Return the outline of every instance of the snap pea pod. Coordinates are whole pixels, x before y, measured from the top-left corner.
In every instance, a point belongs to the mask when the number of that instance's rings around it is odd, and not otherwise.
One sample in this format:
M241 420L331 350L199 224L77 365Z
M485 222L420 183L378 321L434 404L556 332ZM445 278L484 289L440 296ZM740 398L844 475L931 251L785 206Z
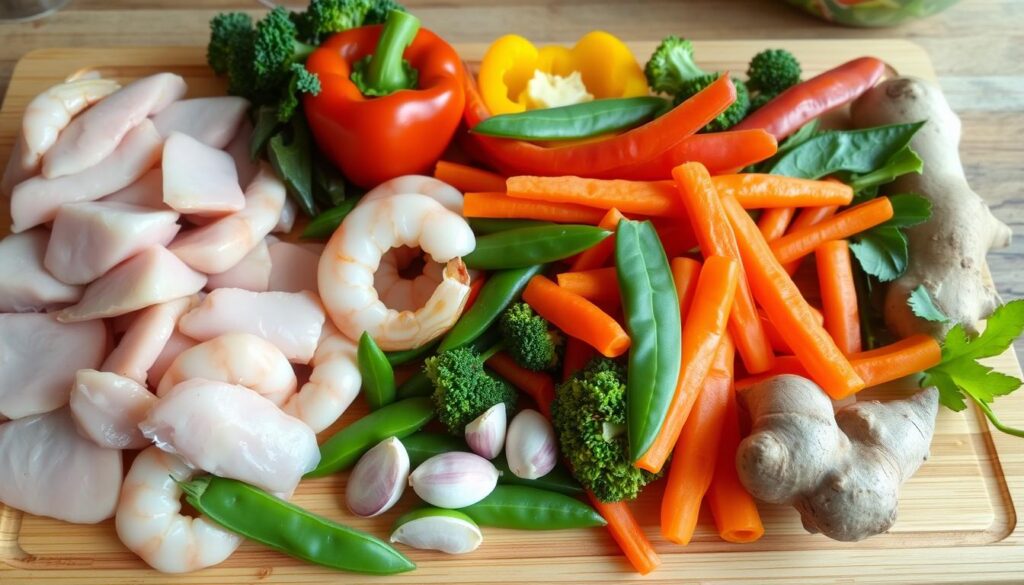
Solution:
M293 557L330 568L369 574L386 575L414 570L416 565L400 552L378 538L319 516L252 486L235 480L211 476L204 476L180 485L189 504L204 515L227 529Z
M492 273L485 282L474 305L462 315L440 344L439 352L457 348L472 342L482 334L494 323L509 304L517 298L533 276L542 271L542 264Z
M617 229L616 244L616 266L621 298L631 343L629 354L626 397L629 453L632 461L639 459L650 447L659 432L673 397L680 368L681 350L681 322L677 293L666 255L653 225L648 221L641 222L621 220Z
M320 446L321 459L317 468L307 474L307 477L320 477L351 467L368 450L381 441L393 436L400 439L420 429L434 417L434 406L429 397L416 397L393 403L377 410L343 428Z
M330 237L341 224L345 218L354 208L359 200L355 198L345 200L340 204L317 215L308 223L301 235L302 238L313 239L321 239Z
M640 97L601 99L582 103L527 111L519 113L496 115L480 122L472 128L472 133L523 140L571 140L591 137L632 128L651 120L670 109L671 104L663 98L642 96Z
M403 399L417 397L430 396L434 390L433 384L423 371L419 371L408 379L396 389L396 395L399 400Z
M607 522L591 506L573 497L560 493L519 485L500 485L481 501L459 510L475 521L478 525L523 530L556 530L604 526Z
M467 220L473 232L479 236L520 228L545 226L556 225L552 223L534 220L514 219L486 218L471 218Z
M516 268L548 263L566 258L593 246L609 236L611 232L594 226L576 225L550 225L515 229L477 237L475 250L462 258L468 268L487 270L498 270Z
M438 343L431 342L418 347L406 350L389 352L385 352L388 362L393 366L399 366L419 359L433 352Z
M368 333L364 332L360 338L357 351L357 357L358 367L362 378L364 395L371 409L376 410L395 401L396 389L394 372L384 353L377 345Z

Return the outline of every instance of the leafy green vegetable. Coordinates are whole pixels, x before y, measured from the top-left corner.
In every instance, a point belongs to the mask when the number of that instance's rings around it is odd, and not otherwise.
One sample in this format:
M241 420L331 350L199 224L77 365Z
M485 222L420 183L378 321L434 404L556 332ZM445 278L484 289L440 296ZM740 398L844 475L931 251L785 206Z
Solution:
M952 410L961 412L966 406L965 398L969 398L981 408L995 427L1001 431L1019 437L1024 437L1024 430L1006 426L999 421L989 405L998 397L1007 395L1018 389L1022 384L1021 380L994 370L978 361L999 355L1008 349L1016 338L1024 332L1024 300L1015 300L996 309L988 319L984 332L976 336L969 335L961 323L956 325L947 334L942 350L942 362L925 372L921 386L936 386L939 390L941 403Z
M343 176L333 165L321 156L314 156L313 167L313 177L314 199L325 206L339 206L346 198L348 190Z
M871 172L852 176L847 182L855 192L862 192L890 182L900 176L913 172L920 174L923 169L923 162L917 154L908 146L900 150L881 167Z
M268 156L276 173L285 182L289 194L310 218L316 214L317 208L313 198L312 173L312 138L304 117L293 117L286 132L279 133L268 141Z
M327 210L315 216L309 223L301 234L301 238L318 239L330 237L359 201L355 198L351 198L344 201L336 207Z
M820 133L791 149L778 159L770 170L772 174L811 179L816 179L840 173L870 173L884 167L895 155L908 146L912 137L922 126L924 122L900 124L850 131L833 130Z
M930 321L944 323L950 320L934 303L928 291L923 285L920 285L912 291L908 298L908 303L914 315L920 318Z
M277 115L277 107L264 105L255 109L255 116L254 128L250 140L249 150L250 158L255 161L260 158L270 139L281 130L282 125Z
M919 224L927 220L931 213L931 203L920 195L908 194L890 196L894 212L893 217L886 222L851 238L850 248L865 272L883 282L891 281L899 277L906 269L909 259L907 238L902 228Z

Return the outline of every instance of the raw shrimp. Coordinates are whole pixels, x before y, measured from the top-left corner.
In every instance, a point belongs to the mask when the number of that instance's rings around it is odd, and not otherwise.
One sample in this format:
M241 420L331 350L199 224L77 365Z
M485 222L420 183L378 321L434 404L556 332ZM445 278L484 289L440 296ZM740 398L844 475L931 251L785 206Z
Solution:
M313 368L307 383L303 385L299 393L292 396L282 408L286 412L306 423L314 432L319 433L335 422L346 410L358 393L361 386L361 377L357 364L357 348L355 343L340 332L328 321L324 326L322 335L312 361Z
M356 339L366 330L385 351L410 349L428 342L448 330L459 317L469 294L469 277L461 258L475 248L475 238L465 219L429 197L421 194L397 194L370 201L362 202L347 216L326 247L318 265L318 283L323 303L336 327L350 338ZM374 284L374 276L386 251L403 246L419 248L433 261L445 264L440 283L423 306L413 311L398 311L387 307L380 299Z
M443 280L444 265L425 258L421 274L412 279L404 278L401 271L407 270L410 264L421 257L421 250L403 247L393 249L384 255L377 271L374 275L374 286L387 306L398 311L411 311L423 305Z
M258 336L247 333L228 333L199 344L180 353L159 382L157 395L162 397L180 382L194 378L200 378L248 387L279 406L294 394L297 386L296 376L286 356L273 344Z
M22 122L22 136L21 161L25 168L36 168L44 154L56 143L59 133L71 122L72 118L86 108L118 90L121 86L114 80L85 78L63 83L52 87L37 96L27 105Z
M433 177L421 175L405 175L387 181L379 185L364 195L361 202L367 202L400 194L416 193L427 196L440 203L452 212L462 215L463 209L463 197L462 193L450 185Z
M116 530L121 542L152 567L164 573L185 573L216 565L228 558L242 543L242 537L223 528L204 517L190 517L180 513L182 492L176 481L187 481L200 472L189 466L177 456L151 446L137 456L123 483L115 519Z

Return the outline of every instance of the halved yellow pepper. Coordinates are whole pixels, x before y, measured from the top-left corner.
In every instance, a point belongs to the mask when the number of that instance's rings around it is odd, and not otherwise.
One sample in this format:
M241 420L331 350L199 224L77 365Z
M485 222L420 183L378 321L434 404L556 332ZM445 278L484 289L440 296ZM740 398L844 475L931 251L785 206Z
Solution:
M481 95L491 114L518 113L530 108L527 92L527 84L536 71L566 77L576 70L580 73L587 91L597 99L641 96L650 94L642 68L628 47L616 37L604 31L592 31L581 38L571 49L560 46L547 46L539 49L528 40L518 35L506 35L492 43L482 61L478 77Z

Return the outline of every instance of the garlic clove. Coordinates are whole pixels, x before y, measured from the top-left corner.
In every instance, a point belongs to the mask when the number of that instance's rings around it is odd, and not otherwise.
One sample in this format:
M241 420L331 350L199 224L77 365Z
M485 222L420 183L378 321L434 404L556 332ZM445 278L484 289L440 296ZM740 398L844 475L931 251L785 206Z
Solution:
M443 508L460 508L474 504L490 494L496 486L499 472L489 461L475 454L464 452L448 452L431 457L418 466L409 477L409 483L417 495L429 504Z
M478 526L470 517L458 511L435 508L420 508L404 515L398 519L390 538L390 542L404 544L420 550L435 550L451 554L462 554L474 551L482 542L483 536Z
M410 471L410 460L404 445L395 437L391 437L379 443L364 454L356 464L349 478L345 493L347 507L353 514L363 517L374 517L390 509L400 498L404 491Z
M549 421L536 410L524 409L514 417L509 426L506 441L506 456L510 470L518 477L525 479L536 479L545 475L554 468L557 458L556 440L554 431Z
M506 406L502 401L491 407L465 427L465 440L473 452L487 459L494 459L502 450L504 446L507 424Z

